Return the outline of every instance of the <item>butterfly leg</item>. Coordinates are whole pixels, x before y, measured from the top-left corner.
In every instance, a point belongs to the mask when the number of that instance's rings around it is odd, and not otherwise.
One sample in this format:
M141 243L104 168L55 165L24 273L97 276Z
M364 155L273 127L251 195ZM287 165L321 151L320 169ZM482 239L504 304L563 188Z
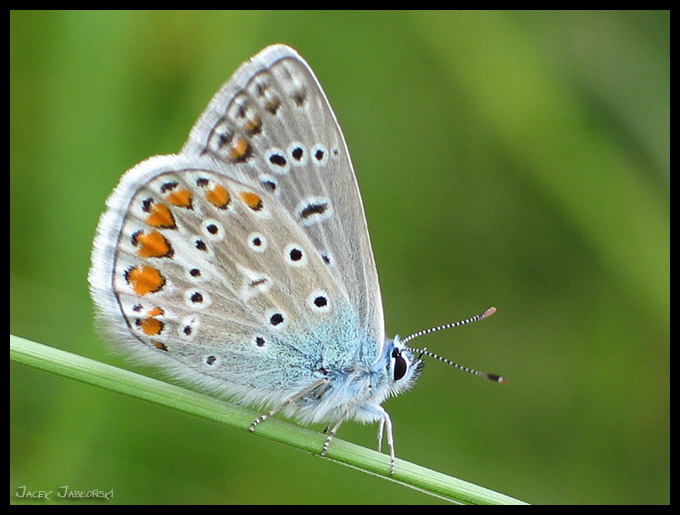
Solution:
M390 454L391 463L390 470L390 474L394 475L396 457L395 452L392 425L391 419L386 411L382 407L370 405L365 408L376 415L376 418L379 418L379 422L377 435L378 445L378 452L381 452L382 447L383 431L385 430L386 439Z
M249 428L250 432L254 432L257 426L264 421L277 413L292 403L293 403L306 395L315 389L329 382L329 378L322 378L294 395L279 406L264 414L254 420Z
M396 454L395 453L394 444L392 425L391 419L386 411L381 407L370 406L373 409L379 410L379 415L380 417L377 436L378 442L378 452L381 452L382 445L383 429L387 430L385 433L390 455L391 464L390 469L390 475L394 475Z
M382 447L382 441L383 431L385 423L385 419L384 417L380 419L378 429L377 436L378 444L377 448L378 452L383 452L381 451Z
M325 457L332 440L340 426L348 417L355 407L362 402L372 389L369 386L360 397L359 395L351 404L350 403L330 431L326 440L323 445L322 450L319 456Z

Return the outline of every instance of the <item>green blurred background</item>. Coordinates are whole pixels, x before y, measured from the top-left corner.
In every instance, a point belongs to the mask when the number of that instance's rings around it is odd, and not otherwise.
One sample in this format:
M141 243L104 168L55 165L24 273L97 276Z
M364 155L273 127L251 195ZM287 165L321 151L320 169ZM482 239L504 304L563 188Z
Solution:
M344 131L363 196L383 292L388 334L402 334L463 318L495 304L499 313L482 323L422 338L418 344L469 366L507 376L506 386L480 380L430 360L415 390L384 404L394 420L397 456L533 503L668 503L670 499L669 347L670 129L670 13L663 12L167 12L10 12L10 333L103 361L158 376L111 355L94 329L86 279L92 238L103 203L123 172L148 155L177 152L209 99L240 63L270 43L287 42L305 56L324 87ZM115 490L112 503L438 503L428 496L252 435L12 363L10 367L10 502L17 502L16 489L54 490L58 488ZM374 449L376 427L346 423L337 436Z

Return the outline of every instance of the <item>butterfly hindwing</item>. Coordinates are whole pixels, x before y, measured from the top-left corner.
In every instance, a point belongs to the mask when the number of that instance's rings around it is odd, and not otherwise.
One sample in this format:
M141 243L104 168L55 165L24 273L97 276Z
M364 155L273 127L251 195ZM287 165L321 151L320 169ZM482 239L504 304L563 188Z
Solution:
M265 191L227 177L220 166L209 160L191 159L181 156L155 156L129 171L108 201L109 209L101 221L90 284L108 301L99 307L105 314L114 309L122 315L113 321L113 330L131 344L141 348L150 361L172 368L180 376L247 400L277 403L316 380L316 368L348 366L357 354L346 351L360 342L355 315L305 231L290 218L276 197ZM260 377L267 375L266 388Z

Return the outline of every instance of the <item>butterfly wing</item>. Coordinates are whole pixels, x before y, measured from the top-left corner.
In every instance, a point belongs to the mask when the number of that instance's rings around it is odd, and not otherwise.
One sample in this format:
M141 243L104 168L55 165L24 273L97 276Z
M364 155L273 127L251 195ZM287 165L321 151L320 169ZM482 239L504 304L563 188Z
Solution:
M357 315L369 352L377 356L384 341L384 324L380 289L361 198L344 137L323 91L309 66L293 49L283 45L274 45L265 49L240 67L228 82L219 90L193 128L182 153L189 156L209 156L224 164L225 173L238 181L262 188L276 196L291 218L304 230Z
M120 340L134 347L134 354L148 362L171 369L179 378L260 404L276 405L318 380L327 370L348 368L357 358L361 340L356 316L308 236L272 194L225 176L224 165L207 159L172 155L152 157L127 172L107 202L108 209L102 217L95 240L90 275L91 290L105 326Z
M323 378L353 370L358 361L374 363L384 342L382 306L376 271L359 192L343 136L321 88L307 64L290 48L275 44L245 63L215 95L179 154L149 158L126 173L110 198L97 230L89 278L91 291L104 325L118 339L134 347L134 355L174 372L179 378L264 405L277 405ZM323 410L313 403L300 406L302 420L319 420L338 407L331 402Z

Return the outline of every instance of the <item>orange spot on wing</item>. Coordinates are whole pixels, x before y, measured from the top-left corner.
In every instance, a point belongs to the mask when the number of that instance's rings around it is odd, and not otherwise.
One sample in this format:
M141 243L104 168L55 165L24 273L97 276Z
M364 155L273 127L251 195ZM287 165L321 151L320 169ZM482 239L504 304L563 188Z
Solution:
M147 258L150 257L167 257L171 252L171 248L167 240L158 231L154 230L149 233L139 232L133 235L133 243L138 247L137 254L141 257Z
M255 211L262 209L263 205L260 197L254 193L250 192L241 192L240 195L242 199L248 207Z
M281 101L278 97L274 97L266 103L265 108L266 110L272 114L276 114L281 105Z
M173 205L179 207L190 207L192 197L191 192L185 189L179 189L181 190L174 191L165 197L168 202Z
M250 135L258 134L261 130L261 122L259 116L252 116L254 117L247 121L244 127L245 131Z
M128 270L126 274L126 279L136 294L142 296L159 291L165 286L165 279L161 274L159 270L153 267L144 265L146 266L136 266Z
M236 161L242 160L246 157L250 147L248 142L244 137L239 137L231 148L228 155L229 159Z
M217 184L213 189L206 192L205 196L207 201L221 209L225 209L228 205L230 201L230 197L227 190L224 186Z
M148 209L149 215L147 216L146 223L152 227L163 228L176 228L175 220L169 208L164 204L156 203L152 203Z
M140 328L145 334L150 336L159 335L163 328L163 322L154 318L146 318L138 320L137 324Z
M164 313L163 309L159 307L154 307L147 312L148 317L154 317L163 315Z

